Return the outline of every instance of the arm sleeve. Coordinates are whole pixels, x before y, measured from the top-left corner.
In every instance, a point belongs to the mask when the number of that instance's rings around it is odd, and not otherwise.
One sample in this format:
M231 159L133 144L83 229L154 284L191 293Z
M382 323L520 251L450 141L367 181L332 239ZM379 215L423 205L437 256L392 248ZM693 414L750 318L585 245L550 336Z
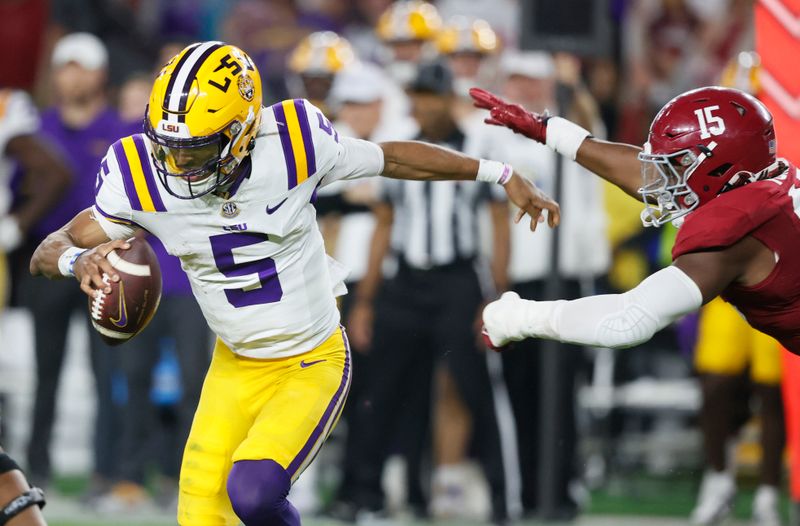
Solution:
M679 268L671 266L654 273L637 286L624 294L593 296L570 301L540 302L527 302L529 326L527 336L545 338L586 345L621 348L633 346L649 340L657 332L679 318L699 308L702 304L702 295L696 284Z
M322 187L339 180L351 180L366 177L375 176L381 174L384 168L384 159L383 150L376 144L368 141L347 137L340 137L340 150L336 162L329 172L322 177Z

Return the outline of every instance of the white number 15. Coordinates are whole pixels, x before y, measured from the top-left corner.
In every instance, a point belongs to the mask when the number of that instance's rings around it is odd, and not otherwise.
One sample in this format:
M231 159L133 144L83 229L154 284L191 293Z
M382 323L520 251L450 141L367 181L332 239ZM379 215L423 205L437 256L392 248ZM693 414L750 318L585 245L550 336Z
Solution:
M695 110L694 112L698 119L702 139L709 139L712 135L719 136L725 132L725 124L721 117L713 115L714 110L719 110L719 106L715 105L716 106L710 106Z

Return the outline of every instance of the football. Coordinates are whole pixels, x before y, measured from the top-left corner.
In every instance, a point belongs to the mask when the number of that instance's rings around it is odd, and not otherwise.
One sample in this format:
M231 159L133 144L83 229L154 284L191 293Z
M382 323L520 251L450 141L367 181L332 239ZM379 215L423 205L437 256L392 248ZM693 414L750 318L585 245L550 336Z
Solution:
M134 238L129 240L130 248L126 250L114 250L107 255L107 259L117 271L121 280L112 282L107 275L102 276L104 280L111 285L111 292L107 294L98 290L96 297L89 299L89 314L94 329L98 331L105 342L111 345L117 345L130 339L146 327L157 309L161 298L162 284L161 272L156 255L148 242L143 239Z

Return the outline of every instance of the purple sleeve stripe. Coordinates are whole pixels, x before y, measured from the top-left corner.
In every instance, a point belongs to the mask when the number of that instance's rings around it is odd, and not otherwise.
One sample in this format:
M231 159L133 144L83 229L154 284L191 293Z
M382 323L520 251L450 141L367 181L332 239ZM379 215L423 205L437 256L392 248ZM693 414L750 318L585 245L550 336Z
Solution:
M141 134L135 134L133 138L142 168L147 187L156 212L167 212L160 195L157 184L152 169L152 164Z
M302 99L296 99L293 101L298 116L304 147L306 157L308 177L313 176L316 172L315 151L311 133L310 124L305 104Z
M120 168L126 194L128 198L132 209L141 211L142 207L136 192L128 159L125 153L121 140L117 140L112 147L118 164Z
M94 209L98 211L101 215L110 221L116 223L118 223L135 227L145 230L141 225L131 220L122 218L108 213L101 208L96 202L94 205Z
M277 103L272 106L278 126L279 135L281 143L288 176L288 188L291 189L297 186L297 172L294 154L292 149L291 140L284 110L281 103Z
M341 382L322 417L303 447L287 468L287 471L293 480L302 466L309 463L319 450L326 437L339 417L349 390L350 384L350 349L344 328L340 329L345 345L345 360Z

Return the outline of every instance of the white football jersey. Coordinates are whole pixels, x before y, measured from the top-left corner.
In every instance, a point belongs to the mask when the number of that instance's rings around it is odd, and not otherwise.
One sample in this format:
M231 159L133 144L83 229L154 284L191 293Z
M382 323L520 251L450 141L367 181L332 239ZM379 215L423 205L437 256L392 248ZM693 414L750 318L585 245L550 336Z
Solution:
M11 193L9 187L10 180L14 165L12 161L4 155L8 142L15 137L35 133L39 126L39 117L36 109L28 95L24 92L16 90L0 90L0 217L7 212L11 202Z
M210 327L236 354L257 358L278 358L305 353L322 343L340 323L334 292L344 293L342 282L347 273L325 254L322 236L318 230L314 205L317 189L334 181L379 174L383 168L382 150L372 143L340 136L320 111L306 100L288 100L263 109L261 128L243 174L229 190L228 200L213 194L193 199L178 199L166 191L151 159L151 145L142 133L121 139L110 148L98 176L94 216L112 240L130 236L138 225L158 237L170 253L179 257Z

